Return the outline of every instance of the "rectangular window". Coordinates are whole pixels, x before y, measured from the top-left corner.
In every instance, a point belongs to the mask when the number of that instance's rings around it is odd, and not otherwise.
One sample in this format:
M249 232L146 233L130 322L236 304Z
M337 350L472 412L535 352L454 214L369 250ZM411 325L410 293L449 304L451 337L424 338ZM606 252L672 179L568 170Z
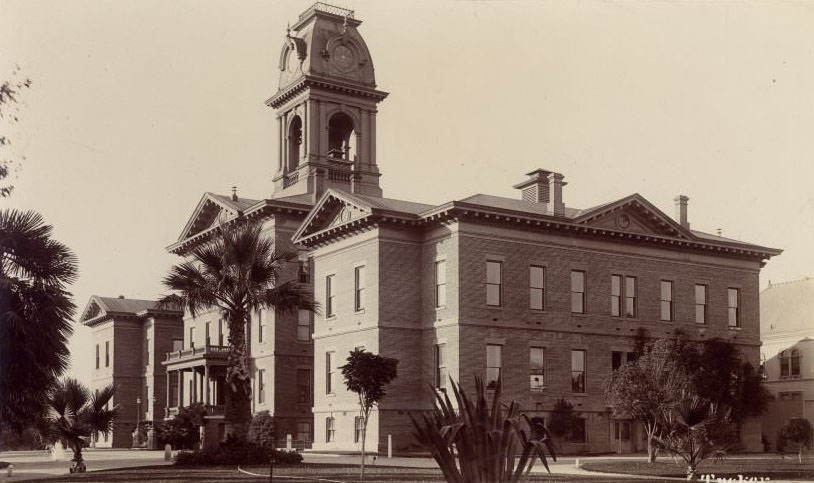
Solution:
M357 266L354 270L354 279L355 283L354 298L354 305L355 311L362 311L365 307L365 288L366 284L365 275L365 266Z
M328 417L326 420L326 442L335 442L335 419L332 417Z
M530 391L541 391L544 389L545 357L545 350L541 347L530 347L529 371L530 375Z
M266 311L263 308L258 311L258 343L263 343L265 336L265 318L264 316Z
M265 370L263 369L258 370L258 374L257 389L258 387L257 396L257 404L263 404L265 400Z
M309 260L300 260L298 270L298 280L300 284L307 284L310 282L309 269Z
M695 284L695 321L699 324L705 324L707 317L707 285Z
M622 277L619 275L611 275L611 315L615 317L621 316L622 285Z
M100 368L100 348L99 344L96 344L95 349L95 368L98 369Z
M211 321L206 321L205 326L205 342L206 346L212 345L211 344Z
M727 305L728 311L728 323L729 327L740 327L739 298L739 289L735 288L728 288L728 301Z
M662 280L660 283L660 317L662 321L673 321L673 282Z
M309 442L312 440L311 429L311 423L307 422L297 422L297 441L304 441Z
M502 274L502 262L496 261L486 261L486 268L487 275L486 286L486 301L488 306L501 306L501 300L502 296L501 292Z
M196 327L192 326L189 329L189 348L190 348L194 349L195 345L195 328Z
M144 364L149 366L150 362L150 340L148 337L145 341L145 353Z
M105 367L109 367L110 363L110 342L106 340L105 345Z
M331 317L335 315L335 309L334 302L335 304L334 281L335 275L327 275L326 278L326 317Z
M309 311L305 310L298 310L297 340L301 342L307 342L311 340L311 315Z
M298 369L297 372L298 399L298 403L311 403L311 371L308 369Z
M487 350L486 386L487 390L495 390L498 386L501 373L502 361L502 345L488 344L486 348Z
M620 367L626 362L632 362L636 360L636 355L634 352L612 351L612 370L616 371Z
M436 308L445 307L447 302L446 295L446 260L440 260L435 262L434 266L435 270L435 298Z
M636 277L625 277L625 317L636 317Z
M579 443L584 443L586 440L586 434L585 419L577 417L573 420L570 434L568 438L570 442Z
M545 267L533 265L530 266L529 279L529 294L530 298L529 307L533 310L544 310L545 306Z
M355 429L354 434L354 443L360 443L362 439L362 434L364 425L364 421L362 417L356 416L354 419L354 425Z
M571 350L571 393L586 393L586 350Z
M446 349L446 344L437 344L435 347L435 378L434 384L437 389L445 389L447 379L446 357L445 353Z
M585 277L586 273L584 271L572 270L571 273L571 313L586 313L586 301L585 296L586 290Z
M144 401L144 409L145 413L149 412L150 392L149 386L147 384L144 389L144 396L145 394Z
M224 346L224 320L219 318L218 323L218 345L220 346Z
M334 378L333 360L334 352L326 352L325 361L326 383L326 394L333 394L333 376Z
M174 352L179 352L179 351L183 350L183 339L173 339L172 343L173 351Z

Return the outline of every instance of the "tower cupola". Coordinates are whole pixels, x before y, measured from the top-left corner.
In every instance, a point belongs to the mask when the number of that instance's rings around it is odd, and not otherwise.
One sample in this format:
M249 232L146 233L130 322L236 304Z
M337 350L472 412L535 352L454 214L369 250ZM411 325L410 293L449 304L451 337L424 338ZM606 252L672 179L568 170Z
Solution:
M377 105L388 93L376 90L373 63L368 49L357 29L361 23L351 10L317 2L301 14L296 22L287 29L278 65L280 73L278 91L265 103L277 110L280 147L274 182L273 198L310 193L316 200L329 186L356 193L374 196L382 196L376 159L375 129Z

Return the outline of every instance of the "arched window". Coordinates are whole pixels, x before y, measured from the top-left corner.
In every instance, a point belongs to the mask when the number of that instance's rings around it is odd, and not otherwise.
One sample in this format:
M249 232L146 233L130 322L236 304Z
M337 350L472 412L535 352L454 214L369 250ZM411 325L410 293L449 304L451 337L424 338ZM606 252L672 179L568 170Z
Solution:
M780 378L795 377L800 377L800 362L801 356L799 350L793 348L791 351L785 350L780 352L778 357L780 364Z
M793 377L800 376L800 357L801 359L800 352L796 349L792 349L791 353L790 368L790 375Z
M328 125L328 156L332 158L353 161L356 155L356 142L354 133L353 122L347 114L341 113L337 113L330 118Z
M292 120L289 126L287 139L288 147L287 154L288 172L292 172L298 168L300 160L302 156L302 122L299 116L295 116Z

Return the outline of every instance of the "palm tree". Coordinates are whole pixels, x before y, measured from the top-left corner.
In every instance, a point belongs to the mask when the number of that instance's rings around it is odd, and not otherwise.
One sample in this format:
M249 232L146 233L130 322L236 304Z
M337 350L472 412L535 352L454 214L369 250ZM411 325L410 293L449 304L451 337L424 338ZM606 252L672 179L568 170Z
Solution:
M71 331L71 321L75 307L65 286L75 280L77 273L77 259L67 247L51 238L52 226L44 224L41 215L31 211L1 210L0 215L0 427L19 429L36 422L45 409L47 390L66 369L69 361L69 351L66 344Z
M241 440L245 440L251 418L251 383L245 331L251 312L264 308L272 308L279 312L295 312L300 309L315 311L316 307L308 287L293 281L281 282L281 273L286 263L296 261L296 253L275 251L273 242L261 234L261 225L240 218L233 223L219 227L214 237L192 250L188 261L172 267L163 281L164 285L175 293L162 297L161 304L179 304L194 317L197 313L213 309L219 310L227 322L229 333L229 350L226 369L225 412L226 431Z
M106 409L116 390L112 384L92 393L75 379L67 378L57 384L50 392L48 398L48 409L49 413L46 419L46 439L50 442L60 442L71 449L74 455L71 472L85 472L85 467L82 455L82 449L88 439L99 434L108 434L112 429L113 422L117 415L118 408Z

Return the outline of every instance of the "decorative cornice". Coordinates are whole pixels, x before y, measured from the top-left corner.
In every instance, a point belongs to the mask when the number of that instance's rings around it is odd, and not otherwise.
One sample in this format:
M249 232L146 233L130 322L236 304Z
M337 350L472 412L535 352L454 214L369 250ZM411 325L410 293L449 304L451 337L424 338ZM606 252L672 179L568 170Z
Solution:
M309 75L304 75L286 87L281 89L271 97L265 101L265 104L276 109L304 90L315 87L373 99L376 103L380 102L388 96L387 92L379 91L372 87L364 87L347 83L332 79L328 79Z

